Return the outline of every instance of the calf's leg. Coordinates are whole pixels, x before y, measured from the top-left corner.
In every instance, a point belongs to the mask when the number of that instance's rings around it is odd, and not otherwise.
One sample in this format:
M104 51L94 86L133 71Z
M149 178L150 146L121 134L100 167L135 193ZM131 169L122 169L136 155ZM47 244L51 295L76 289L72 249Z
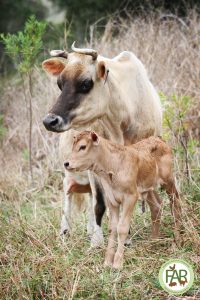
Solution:
M124 248L124 244L128 234L130 226L130 223L132 215L133 209L138 199L138 194L136 193L134 194L124 196L124 201L123 199L121 216L117 227L118 239L118 245L117 250L114 257L113 268L118 269L122 267L123 263Z
M181 222L181 210L180 197L175 184L174 179L169 179L163 186L163 187L166 191L170 199L170 203L171 211L173 217L175 228L175 234L178 239L179 237L179 233Z
M116 239L117 231L117 227L119 219L119 207L115 207L110 204L109 207L109 213L110 211L109 220L109 230L108 245L106 250L104 266L112 266L114 258L115 253Z
M163 182L162 186L166 191L170 199L170 203L171 211L173 217L175 228L174 232L176 241L179 242L179 238L180 238L179 234L181 222L181 202L179 194L176 188L175 182L173 174L173 159L171 154L162 157L159 167L159 172Z
M151 213L152 225L152 234L151 232L152 238L158 238L159 234L160 225L162 209L162 201L158 194L154 191L149 191L146 196L146 199L148 204L150 208Z

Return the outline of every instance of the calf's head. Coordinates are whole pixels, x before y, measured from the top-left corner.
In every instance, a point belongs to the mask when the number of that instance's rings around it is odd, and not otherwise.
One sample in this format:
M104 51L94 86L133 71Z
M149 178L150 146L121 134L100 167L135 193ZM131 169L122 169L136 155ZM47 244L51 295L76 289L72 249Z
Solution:
M64 163L64 167L69 171L80 171L91 170L97 158L97 154L99 142L99 138L95 132L87 131L83 131L75 137L74 136L74 141L72 149L72 151L69 157Z
M57 83L61 92L60 95L55 103L43 120L44 125L46 129L51 131L60 132L73 128L79 128L86 125L100 117L106 112L108 103L106 100L106 92L108 93L108 87L105 86L105 80L107 76L106 66L104 61L97 62L97 51L90 49L81 49L75 48L73 43L72 48L74 52L68 54L68 53L58 50L51 51L51 56L63 57L64 60L55 57L44 61L42 65L45 71L57 77Z

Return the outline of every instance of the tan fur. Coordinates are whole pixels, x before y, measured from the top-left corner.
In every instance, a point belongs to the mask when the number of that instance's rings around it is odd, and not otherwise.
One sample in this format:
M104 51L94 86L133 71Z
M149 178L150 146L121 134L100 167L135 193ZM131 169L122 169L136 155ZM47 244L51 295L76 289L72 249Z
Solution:
M77 64L72 64L66 65L66 66L61 75L61 78L62 76L63 80L67 80L72 79L77 80L75 79L79 77L79 76L84 74L84 71L85 73L87 69L86 68L83 64L79 63L75 63Z
M60 73L54 70L53 66L49 67L47 59L43 64L44 71L54 75L58 73L66 79L76 79L77 77L90 78L94 81L95 86L88 94L84 95L84 104L79 106L72 111L75 116L71 121L71 124L64 124L62 130L67 130L70 128L79 129L83 126L86 128L98 119L100 119L104 125L112 135L114 141L124 144L139 140L148 136L160 134L162 117L161 107L159 98L146 73L144 66L134 54L130 52L124 51L117 56L111 59L98 55L96 62L91 56L75 53L69 53L65 64L61 62L64 67ZM57 67L58 59L49 59L52 65L55 60L55 70ZM105 84L105 75L108 70L108 76Z
M55 75L56 73L60 77L64 76L64 81L70 81L72 92L74 88L74 81L79 77L93 80L94 85L90 92L81 96L83 101L69 112L62 109L61 101L65 102L66 89L62 92L57 102L50 111L50 115L56 113L62 120L62 125L57 130L64 131L74 129L80 130L89 128L96 131L94 123L102 124L103 130L103 134L97 130L102 136L117 143L127 145L140 140L148 136L161 134L162 114L161 106L158 94L148 78L145 68L141 62L132 52L124 51L117 56L112 58L108 58L98 55L97 60L94 61L91 56L72 52L68 54L66 64L62 64L64 68L56 71L52 68L48 68L48 63L43 63L43 68L49 73ZM63 138L61 144L68 146L73 142L68 137L65 142ZM70 101L74 100L75 95L72 93ZM95 201L95 197L93 192L93 206ZM61 148L65 149L62 145Z
M150 137L130 146L124 146L113 143L89 131L83 131L74 140L71 154L68 159L69 166L67 170L72 170L83 171L88 169L97 174L104 188L110 213L109 233L108 246L106 254L105 263L114 267L118 268L122 266L125 240L128 234L132 212L140 194L146 199L150 207L152 219L152 233L153 237L158 237L160 222L162 201L154 190L160 184L164 187L170 198L172 212L176 227L179 224L181 211L179 195L176 189L172 170L173 160L171 148L162 140L156 137ZM118 246L116 254L114 250L116 233L118 233ZM119 219L119 206L122 206L122 213ZM81 146L86 146L86 150L81 150Z

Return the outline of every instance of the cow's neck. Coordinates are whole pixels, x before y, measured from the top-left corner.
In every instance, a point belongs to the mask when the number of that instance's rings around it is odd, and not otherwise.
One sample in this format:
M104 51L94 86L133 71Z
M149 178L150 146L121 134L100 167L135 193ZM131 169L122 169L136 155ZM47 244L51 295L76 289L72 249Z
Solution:
M114 141L119 144L124 144L123 133L120 126L120 122L115 121L115 119L111 118L110 115L107 114L105 115L99 119L100 124L104 127L104 131L105 133L104 137L110 140Z
M128 110L125 101L127 99L122 99L122 96L119 91L119 84L117 87L117 82L111 78L110 78L107 83L109 91L108 103L108 107L106 113L99 119L100 121L109 133L109 140L115 141L116 143L121 144L125 144L124 135L124 134L127 130L129 127L131 121L130 119Z

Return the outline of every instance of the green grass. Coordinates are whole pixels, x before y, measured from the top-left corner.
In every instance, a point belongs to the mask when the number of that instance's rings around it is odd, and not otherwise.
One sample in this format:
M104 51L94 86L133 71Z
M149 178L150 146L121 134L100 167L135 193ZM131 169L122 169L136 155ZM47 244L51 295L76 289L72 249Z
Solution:
M133 245L126 249L124 267L122 271L115 271L103 267L105 248L89 250L90 244L85 231L86 225L85 215L81 215L74 229L72 236L62 239L59 235L59 226L61 210L60 202L50 202L42 197L42 191L34 192L32 198L14 202L6 201L1 201L0 230L0 299L124 299L167 299L168 295L162 290L158 281L158 273L161 265L170 258L183 258L190 262L195 272L195 282L192 288L186 295L194 295L198 291L200 284L200 278L199 257L193 246L192 242L185 239L184 247L178 248L173 241L173 233L171 227L171 221L167 200L164 209L161 233L162 238L158 240L149 240L150 226L150 218L148 210L143 215L139 206L136 211L131 228ZM105 216L104 225L104 233L107 234L107 221Z
M0 122L0 143L2 147L0 153L0 300L31 299L65 299L166 300L187 300L200 299L200 202L199 115L198 117L200 99L199 78L200 63L197 57L200 47L197 36L200 31L199 15L192 10L183 22L188 26L182 26L177 17L164 20L162 14L143 19L128 20L117 23L118 34L116 34L116 22L109 21L103 36L91 42L96 50L107 56L113 57L126 49L133 51L142 60L156 88L161 91L164 113L163 136L173 148L175 156L174 160L175 174L183 203L183 212L182 221L185 232L182 236L183 244L180 248L174 243L171 217L168 201L165 201L161 230L161 240L149 240L150 228L150 218L148 210L145 214L141 214L141 209L137 209L131 227L133 245L126 249L124 267L122 271L116 272L103 267L105 248L89 250L90 244L87 237L85 215L80 216L71 237L60 239L59 232L61 209L60 192L62 184L57 144L58 136L45 130L41 121L57 96L56 84L38 70L35 69L33 99L33 148L34 188L30 187L29 182L27 152L23 150L28 148L28 131L27 108L25 104L21 79L17 77L0 78L0 89L2 96ZM193 266L195 277L194 286L182 297L171 297L161 289L158 279L158 273L161 265L170 258L183 258ZM107 220L105 216L103 232L107 238ZM186 156L189 164L189 185L187 178Z

